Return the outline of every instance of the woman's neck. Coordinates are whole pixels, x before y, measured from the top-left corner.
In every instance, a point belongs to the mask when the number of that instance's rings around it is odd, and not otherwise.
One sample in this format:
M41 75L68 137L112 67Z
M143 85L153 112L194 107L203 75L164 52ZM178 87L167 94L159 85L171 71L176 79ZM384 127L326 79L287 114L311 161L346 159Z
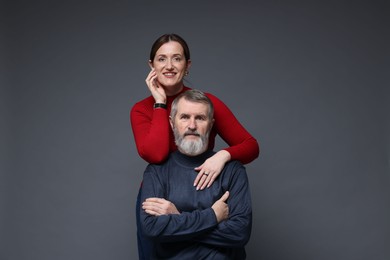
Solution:
M184 87L184 86L182 83L179 85L167 88L164 88L167 96L172 96L176 95L182 91Z

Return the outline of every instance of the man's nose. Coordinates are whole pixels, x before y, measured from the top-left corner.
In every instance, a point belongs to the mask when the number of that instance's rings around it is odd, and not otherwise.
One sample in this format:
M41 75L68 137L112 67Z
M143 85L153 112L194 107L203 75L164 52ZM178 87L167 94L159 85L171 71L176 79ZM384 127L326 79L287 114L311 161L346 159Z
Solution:
M196 120L194 119L190 119L189 122L188 128L191 130L196 130L196 126L197 128L196 124Z

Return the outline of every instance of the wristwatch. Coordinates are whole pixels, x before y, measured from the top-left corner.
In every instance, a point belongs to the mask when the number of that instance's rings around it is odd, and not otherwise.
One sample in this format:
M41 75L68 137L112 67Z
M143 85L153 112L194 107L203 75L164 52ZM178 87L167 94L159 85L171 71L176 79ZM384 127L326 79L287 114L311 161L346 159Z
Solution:
M167 105L164 103L154 103L154 108L157 109L155 108L160 108L167 109Z

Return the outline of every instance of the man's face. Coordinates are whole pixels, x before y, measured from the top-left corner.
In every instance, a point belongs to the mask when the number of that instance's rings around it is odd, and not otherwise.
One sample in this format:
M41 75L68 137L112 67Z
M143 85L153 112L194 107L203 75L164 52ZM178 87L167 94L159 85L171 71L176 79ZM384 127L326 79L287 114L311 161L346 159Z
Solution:
M207 150L208 144L208 139L209 133L213 123L213 120L209 118L208 113L209 113L207 104L188 101L183 98L179 100L177 107L177 113L175 117L170 119L172 128L175 136L175 141L177 145L179 150L185 154L193 156L200 154Z

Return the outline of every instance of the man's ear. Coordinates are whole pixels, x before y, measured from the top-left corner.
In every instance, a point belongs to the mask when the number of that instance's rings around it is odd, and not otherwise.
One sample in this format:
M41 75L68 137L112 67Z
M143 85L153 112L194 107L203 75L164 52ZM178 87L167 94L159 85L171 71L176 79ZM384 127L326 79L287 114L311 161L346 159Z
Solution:
M215 120L214 117L211 121L210 126L210 128L211 130L214 124Z
M173 120L171 116L169 116L169 120L170 124L172 130L174 130L174 125Z

